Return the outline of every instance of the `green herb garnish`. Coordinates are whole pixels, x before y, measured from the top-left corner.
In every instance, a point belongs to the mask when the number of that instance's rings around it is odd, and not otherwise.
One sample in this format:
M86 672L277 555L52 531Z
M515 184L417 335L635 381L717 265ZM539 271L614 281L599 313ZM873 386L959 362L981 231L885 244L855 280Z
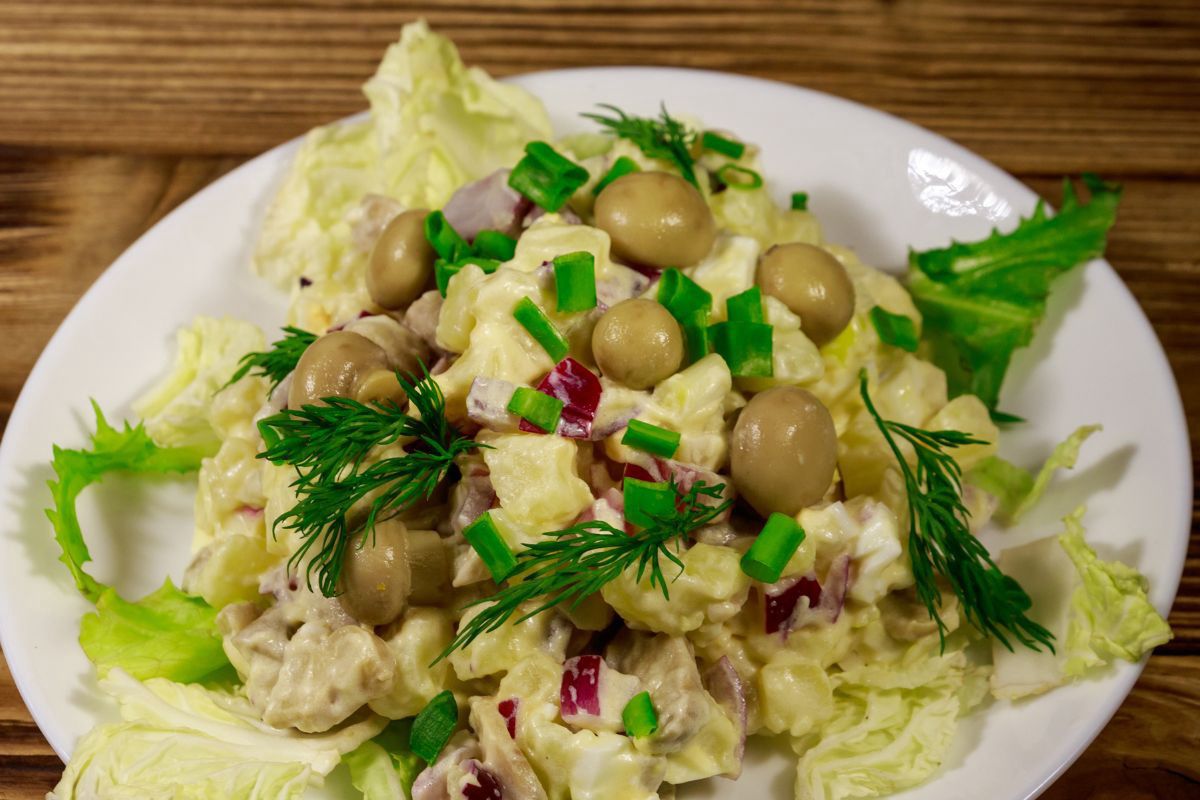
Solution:
M378 520L386 519L431 496L449 472L457 456L482 446L463 434L445 418L445 399L437 383L427 374L419 381L396 375L416 412L410 415L393 402L365 404L346 398L324 398L325 405L307 405L300 409L288 409L258 422L268 449L258 455L278 465L294 466L298 474L293 483L299 502L275 521L275 528L296 529L303 541L287 565L293 570L315 549L305 571L310 588L314 571L323 595L336 596L347 543L356 535L364 542ZM364 468L364 461L371 448L396 442L403 437L415 440L404 455L383 459ZM355 506L372 495L365 523L355 527L348 518Z
M586 113L582 115L606 128L619 138L627 139L637 146L646 157L673 163L685 179L699 188L695 173L695 162L690 152L697 134L669 115L664 104L658 119L632 116L612 105L601 103L600 107L610 110L616 116L608 116L598 113Z
M513 574L519 576L519 582L510 583L491 596L474 601L467 607L484 606L480 612L462 623L455 638L434 663L467 646L482 634L496 630L509 621L526 602L537 600L540 605L516 619L518 624L561 603L575 609L585 599L628 569L635 568L638 582L648 572L651 587L658 587L669 600L668 581L663 570L662 559L675 564L681 573L685 566L669 545L682 540L692 531L711 522L731 505L732 500L723 500L724 485L709 486L698 481L689 491L680 496L669 513L654 516L644 528L632 535L601 520L585 521L560 531L549 532L517 554L517 567Z
M909 352L916 352L919 344L919 337L915 324L912 319L904 315L891 313L879 306L874 306L869 313L869 318L881 341Z
M292 326L283 327L284 338L272 343L270 351L246 353L239 361L239 367L223 388L232 385L254 370L254 374L268 378L271 382L272 391L293 371L304 352L316 339L317 335Z
M1009 234L996 233L976 243L954 243L947 248L910 253L908 287L923 318L923 336L931 345L932 361L946 371L951 396L973 393L995 410L1000 389L1013 352L1029 343L1045 311L1046 301L1053 279L1080 264L1103 255L1108 231L1114 222L1121 189L1087 173L1081 179L1092 195L1089 203L1080 202L1070 181L1064 180L1062 208L1051 218L1040 200L1032 216L1024 220Z
M948 629L938 613L942 602L938 579L945 579L960 602L965 617L974 627L993 637L1011 651L1009 636L1034 651L1045 647L1053 652L1053 635L1025 614L1031 607L1030 597L1015 580L1003 573L992 560L985 546L971 533L961 491L961 468L947 450L984 442L966 433L951 430L929 431L882 418L871 401L865 371L860 374L860 395L899 465L906 489L909 521L909 552L917 593L938 628L943 647ZM916 457L915 474L901 450L896 437L912 446Z

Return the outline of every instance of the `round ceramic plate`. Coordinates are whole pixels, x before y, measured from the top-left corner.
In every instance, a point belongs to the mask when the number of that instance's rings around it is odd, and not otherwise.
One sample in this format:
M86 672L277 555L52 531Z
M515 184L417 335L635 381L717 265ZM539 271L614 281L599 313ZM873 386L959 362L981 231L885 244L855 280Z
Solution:
M249 273L248 260L263 212L298 146L293 141L253 160L197 194L133 245L94 285L64 322L40 358L13 412L0 453L0 632L5 655L21 694L58 755L67 758L81 735L116 712L98 691L90 665L76 643L79 618L90 608L71 585L43 513L52 443L80 447L92 425L87 398L94 398L113 420L131 416L128 405L168 367L176 329L198 314L246 318L272 331L284 320L284 299ZM623 67L550 72L515 79L544 101L560 134L586 128L578 113L614 100L634 113L654 114L662 100L677 114L692 115L762 146L765 174L782 202L790 191L806 190L831 242L850 244L868 264L901 270L909 247L924 248L983 237L994 226L1009 229L1035 206L1035 195L1000 169L935 134L866 107L786 85L717 73ZM1105 431L1088 442L1076 471L1058 479L1050 495L1017 531L988 533L989 546L1013 544L1058 531L1058 518L1086 501L1089 537L1103 557L1119 557L1148 575L1153 603L1165 614L1177 588L1187 542L1191 493L1188 441L1179 396L1164 354L1136 302L1108 264L1097 261L1061 280L1034 345L1016 356L1001 406L1030 420L1005 436L1002 452L1019 463L1033 465L1080 423L1102 423ZM1130 689L1142 667L1123 663L1097 678L1022 704L991 704L963 722L951 757L935 778L905 798L1032 798L1053 780L1099 732ZM188 559L193 487L187 480L148 483L114 477L83 495L79 511L96 561L92 572L130 598L152 591L167 573L179 579ZM738 783L716 780L684 791L687 796L791 798L795 759L784 749L756 749Z

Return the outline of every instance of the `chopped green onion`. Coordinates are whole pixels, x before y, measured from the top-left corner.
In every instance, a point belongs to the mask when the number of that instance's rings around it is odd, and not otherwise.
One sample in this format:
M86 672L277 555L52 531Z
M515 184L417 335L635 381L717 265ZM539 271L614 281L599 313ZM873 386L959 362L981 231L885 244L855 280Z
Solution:
M715 178L727 187L738 190L751 190L763 187L763 177L756 171L730 163L728 163L716 170L713 174Z
M409 743L411 751L421 758L428 764L433 764L458 726L458 706L451 690L445 690L430 700L416 717L412 726Z
M633 418L629 423L621 442L624 445L664 458L670 458L674 456L681 442L681 437L680 433L659 427Z
M766 324L743 322L726 322L711 326L709 330L714 350L724 358L734 376L743 377L769 377L773 375L773 355L772 326Z
M471 247L458 233L446 219L441 210L430 213L426 218L424 228L426 239L437 253L440 258L450 262L455 262L471 253Z
M658 717L648 690L636 695L627 703L622 712L622 720L626 733L632 737L639 738L653 735L658 729Z
M467 255L456 261L449 261L439 258L435 263L435 279L437 288L444 298L447 293L450 279L469 264L477 265L486 274L493 274L498 268L501 261L471 255Z
M657 299L681 324L695 312L701 310L708 312L712 304L712 295L692 279L684 274L677 268L671 267L661 273L657 295Z
M807 211L809 197L806 192L796 192L791 194L791 201L790 206L792 210Z
M624 507L626 520L643 528L652 526L659 520L667 518L675 513L678 496L675 490L666 482L651 482L625 476L623 483Z
M805 530L791 517L777 512L771 514L767 522L749 549L741 559L741 568L744 573L754 579L766 584L774 583L779 580L786 565L805 538Z
M701 142L704 148L736 160L741 158L745 150L745 144L721 136L713 131L705 131L702 136Z
M688 364L693 363L707 356L712 350L710 328L707 323L707 314L701 315L697 314L696 318L682 323L681 327L685 340L685 348Z
M594 254L586 251L579 251L557 256L553 260L557 298L557 310L561 312L572 312L585 311L596 307L597 303Z
M485 512L463 530L463 535L482 561L498 584L505 580L517 567L516 559L495 524L490 512Z
M620 156L613 164L608 171L598 182L592 191L593 195L597 195L612 182L625 175L640 171L640 168L635 161L626 156Z
M743 292L727 299L726 304L729 322L742 323L757 323L761 324L765 322L761 290L757 285Z
M562 360L570 350L567 341L545 314L529 297L523 297L516 305L512 313L514 317L533 337L546 351L556 363Z
M515 239L498 231L492 230L482 230L476 235L473 245L474 255L503 262L511 260L515 256L516 243Z
M557 398L527 387L517 387L506 409L547 433L555 432L565 403Z
M919 342L919 338L914 321L905 315L895 314L887 311L880 306L874 306L869 313L869 317L881 340L885 343L910 352L916 352Z
M574 193L589 178L588 171L561 155L545 142L535 141L525 145L525 155L509 175L508 185L547 211L557 212Z

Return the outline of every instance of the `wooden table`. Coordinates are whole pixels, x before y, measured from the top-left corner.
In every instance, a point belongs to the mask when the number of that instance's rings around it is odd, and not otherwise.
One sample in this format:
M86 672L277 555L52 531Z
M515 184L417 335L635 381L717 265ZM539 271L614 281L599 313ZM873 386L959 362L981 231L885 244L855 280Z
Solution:
M5 421L35 358L73 303L118 253L183 199L246 159L315 125L361 109L360 86L402 24L422 14L459 44L466 59L498 75L588 64L657 64L702 67L764 76L832 92L892 112L950 137L1018 176L1054 203L1060 176L1090 169L1127 186L1108 256L1138 298L1168 352L1187 405L1193 452L1200 452L1200 10L1195 0L1081 0L998 2L931 0L784 2L777 0L641 0L603 3L478 0L421 4L360 0L344 10L321 0L293 3L0 0L0 419ZM1045 797L1058 798L1200 797L1200 539L1194 522L1191 555L1171 620L1177 638L1154 655L1136 688L1099 739ZM0 798L41 798L62 770L20 701L6 669L0 669Z

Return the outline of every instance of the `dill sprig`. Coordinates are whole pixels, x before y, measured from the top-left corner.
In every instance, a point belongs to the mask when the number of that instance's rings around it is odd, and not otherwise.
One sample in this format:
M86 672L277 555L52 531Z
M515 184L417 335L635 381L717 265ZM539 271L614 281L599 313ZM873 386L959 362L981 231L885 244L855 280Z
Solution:
M568 604L572 609L628 569L635 568L638 582L648 573L651 586L659 588L669 600L669 584L683 572L684 564L670 546L713 520L729 507L733 500L722 500L725 485L708 486L703 482L698 482L679 498L673 513L664 516L650 515L651 525L632 535L601 520L582 522L560 531L549 532L517 554L516 579L492 595L475 601L466 607L485 606L480 612L461 625L455 638L433 663L468 645L481 635L498 629L511 619L522 605L531 600L540 599L539 605L516 620L518 624L561 603ZM679 569L669 582L663 570L664 558Z
M298 567L311 554L305 573L310 589L315 571L319 590L326 596L336 596L347 545L355 535L364 541L376 524L429 497L447 476L457 456L482 446L456 429L445 417L445 397L427 372L420 381L397 374L397 379L409 398L414 412L409 414L393 402L365 404L346 398L324 398L325 406L307 405L300 409L288 409L259 422L267 449L258 456L279 465L295 466L298 475L292 484L299 496L296 505L276 519L274 526L298 531L302 544L287 562L290 570ZM363 468L364 459L374 447L395 443L402 438L413 440L403 455L385 458ZM353 517L357 504L371 497L365 520L359 524Z
M695 161L692 157L690 149L696 137L696 133L671 116L663 104L659 119L632 116L613 105L600 104L600 108L608 109L617 116L612 116L596 113L583 113L583 117L590 119L608 129L616 136L631 141L649 158L664 160L674 163L686 180L699 188L695 172Z
M269 351L247 353L239 361L239 367L223 388L235 383L254 370L254 374L270 378L272 391L293 371L307 347L316 340L317 335L292 326L283 328L284 338L272 343Z
M1025 614L1032 606L1030 598L1017 581L1001 572L985 547L970 531L967 511L962 499L961 468L947 450L984 442L964 432L951 430L930 431L882 418L870 398L865 371L860 374L860 395L899 465L905 485L909 515L909 551L917 594L937 624L943 650L948 629L940 615L941 597L937 578L942 577L956 594L968 622L1012 651L1009 636L1030 649L1039 650L1043 646L1053 652L1053 634ZM900 450L896 436L912 446L916 459L915 473Z

